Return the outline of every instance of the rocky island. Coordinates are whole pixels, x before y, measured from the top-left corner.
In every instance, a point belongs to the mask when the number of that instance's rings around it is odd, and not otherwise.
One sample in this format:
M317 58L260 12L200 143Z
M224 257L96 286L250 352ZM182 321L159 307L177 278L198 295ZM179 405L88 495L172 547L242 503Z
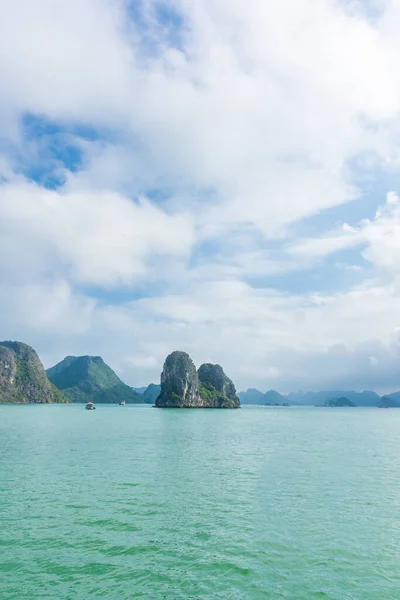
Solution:
M379 408L400 408L400 402L393 397L387 396L383 396L380 401L379 406ZM392 395L395 396L395 394Z
M327 407L356 407L356 404L345 397L340 397L342 398L333 398L329 400L326 404Z
M39 403L67 403L68 399L48 380L43 365L34 349L24 343L18 342L5 341L0 343L0 403L26 403L30 402Z
M161 390L155 404L159 408L240 408L240 401L236 394L236 390L234 384L225 374L220 365L204 364L197 370L189 355L185 352L175 351L167 357L161 376Z
M129 403L143 403L142 396L123 382L100 356L68 356L46 372L49 379L71 402L118 403L122 401Z
M267 392L266 392L263 397L265 406L288 406L288 402L287 402L286 398L276 391L275 390L271 390Z

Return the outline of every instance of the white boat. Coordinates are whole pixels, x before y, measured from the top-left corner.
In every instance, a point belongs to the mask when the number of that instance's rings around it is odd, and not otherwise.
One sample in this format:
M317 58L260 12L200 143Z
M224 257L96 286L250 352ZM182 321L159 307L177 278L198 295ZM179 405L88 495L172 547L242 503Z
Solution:
M121 400L123 401L120 401L119 405L121 406L125 406L126 402L127 401Z
M96 408L93 403L93 402L90 401L86 404L85 409L88 410L95 410Z

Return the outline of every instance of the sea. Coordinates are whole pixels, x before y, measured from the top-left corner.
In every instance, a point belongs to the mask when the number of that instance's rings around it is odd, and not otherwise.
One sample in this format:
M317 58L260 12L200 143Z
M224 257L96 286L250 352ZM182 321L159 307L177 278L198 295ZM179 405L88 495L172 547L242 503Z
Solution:
M238 410L161 410L146 406L99 405L95 411L84 411L84 405L0 405L0 600L86 600L90 599L129 600L400 600L400 410L363 408L244 407Z

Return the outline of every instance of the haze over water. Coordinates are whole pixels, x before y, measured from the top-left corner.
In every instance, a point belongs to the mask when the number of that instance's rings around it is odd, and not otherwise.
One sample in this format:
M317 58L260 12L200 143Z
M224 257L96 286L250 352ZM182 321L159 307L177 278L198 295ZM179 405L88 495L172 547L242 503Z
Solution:
M55 406L0 406L0 596L2 600L86 600L91 597L112 600L194 600L370 600L399 598L400 410L247 407L237 411L190 410L157 410L146 407L101 406L94 412L85 412L83 405Z

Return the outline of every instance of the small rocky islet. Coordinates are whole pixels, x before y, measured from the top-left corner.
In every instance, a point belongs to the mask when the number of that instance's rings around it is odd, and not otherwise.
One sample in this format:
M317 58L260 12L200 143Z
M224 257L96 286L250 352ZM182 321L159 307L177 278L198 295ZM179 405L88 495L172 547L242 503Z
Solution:
M226 375L221 366L208 363L204 364L197 370L191 358L187 353L180 351L175 351L166 358L161 376L161 390L154 406L161 408L208 408L231 409L240 407L240 402L234 384Z

